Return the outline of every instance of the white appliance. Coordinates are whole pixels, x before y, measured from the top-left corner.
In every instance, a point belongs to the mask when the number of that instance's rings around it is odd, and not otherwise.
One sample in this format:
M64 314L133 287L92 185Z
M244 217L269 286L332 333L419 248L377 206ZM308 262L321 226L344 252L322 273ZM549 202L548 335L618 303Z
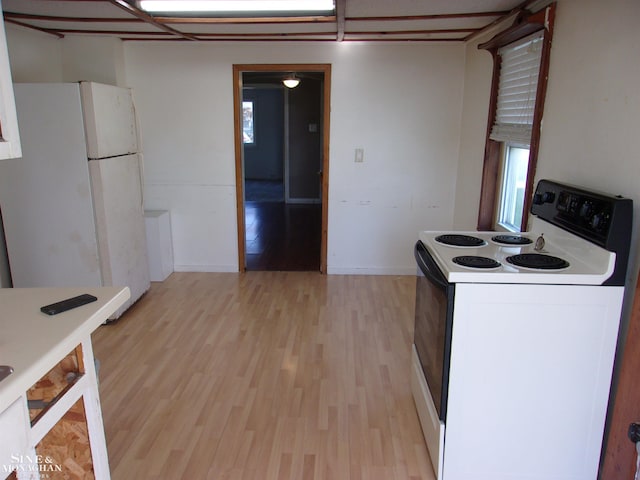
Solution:
M129 286L132 298L111 317L117 318L150 287L147 257L142 191L141 156L138 147L138 132L132 95L129 89L90 82L45 84L15 84L15 92L17 113L23 148L23 158L6 161L0 165L0 207L2 211L10 268L14 287Z
M496 232L421 232L415 250L418 267L414 340L411 375L413 396L436 475L439 480L501 480L520 478L531 480L592 480L597 479L626 274L632 218L632 200L601 194L543 179L538 185L532 208L532 230L526 233L501 235Z
M145 220L150 278L151 281L163 281L172 273L174 268L170 213L168 210L149 210L144 212Z

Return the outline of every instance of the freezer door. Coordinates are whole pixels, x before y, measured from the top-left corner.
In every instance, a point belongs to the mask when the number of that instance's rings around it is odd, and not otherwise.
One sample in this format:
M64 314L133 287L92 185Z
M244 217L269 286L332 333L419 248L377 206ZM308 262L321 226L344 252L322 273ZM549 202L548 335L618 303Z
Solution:
M88 155L90 159L96 159L128 154L138 152L138 137L134 106L130 89L92 82L81 82L80 86L84 115Z
M88 161L93 194L99 255L103 282L103 286L128 286L131 291L131 298L116 314L115 319L143 294L150 286L145 225L140 176L140 156L136 154L97 160Z

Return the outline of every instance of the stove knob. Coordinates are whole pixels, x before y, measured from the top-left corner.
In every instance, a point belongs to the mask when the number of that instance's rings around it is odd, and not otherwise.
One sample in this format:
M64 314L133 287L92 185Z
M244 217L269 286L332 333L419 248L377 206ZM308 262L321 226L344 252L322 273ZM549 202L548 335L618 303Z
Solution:
M593 205L589 202L584 202L580 209L579 214L579 216L585 219L589 219L591 216L593 212Z
M597 231L602 231L606 229L608 219L608 215L605 213L598 213L593 216L590 222L590 227Z
M533 199L533 203L537 205L541 205L545 203L552 203L555 199L555 194L552 192L546 192L542 193L537 193L535 194Z

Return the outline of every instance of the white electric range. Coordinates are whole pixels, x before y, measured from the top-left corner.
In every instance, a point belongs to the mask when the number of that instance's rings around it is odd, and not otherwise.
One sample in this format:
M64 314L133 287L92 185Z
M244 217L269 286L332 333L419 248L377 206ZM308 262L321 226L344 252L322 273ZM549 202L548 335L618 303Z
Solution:
M632 201L542 179L537 187L532 208L532 231L515 235L492 232L421 232L415 250L418 267L412 377L412 391L434 469L439 480L576 479L596 479L598 469L626 275L632 216Z

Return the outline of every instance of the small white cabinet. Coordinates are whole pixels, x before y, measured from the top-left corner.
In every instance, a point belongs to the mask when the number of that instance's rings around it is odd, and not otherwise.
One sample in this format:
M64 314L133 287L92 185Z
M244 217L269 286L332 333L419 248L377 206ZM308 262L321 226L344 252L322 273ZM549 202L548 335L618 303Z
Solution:
M147 248L151 281L164 281L174 270L170 215L169 211L161 210L149 210L145 212L145 219L147 242Z
M17 158L22 156L12 82L3 17L2 16L2 6L0 0L0 160L4 159Z

